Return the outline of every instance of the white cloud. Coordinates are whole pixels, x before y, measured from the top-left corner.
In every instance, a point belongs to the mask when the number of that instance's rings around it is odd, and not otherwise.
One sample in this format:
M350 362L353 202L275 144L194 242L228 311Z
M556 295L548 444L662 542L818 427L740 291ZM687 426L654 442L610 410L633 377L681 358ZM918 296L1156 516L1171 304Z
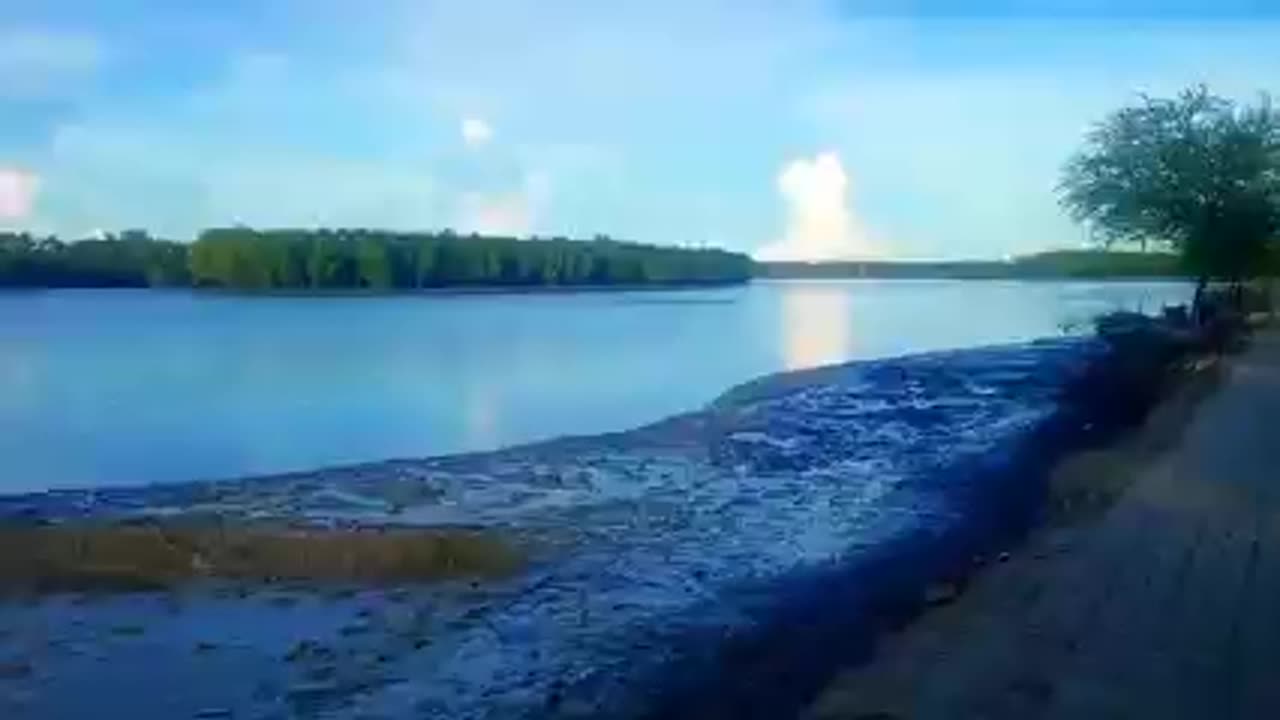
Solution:
M852 210L849 194L849 178L838 155L834 152L822 152L811 158L798 158L787 164L777 178L778 189L786 206L786 230L780 240L759 250L757 256L763 260L827 260L863 258L876 254L863 225Z
M70 92L69 85L97 69L103 58L102 49L96 37L84 33L32 28L0 28L0 98L25 98L59 96Z
M0 221L21 221L30 215L40 184L40 176L18 168L0 167Z
M487 122L479 118L469 117L462 120L461 127L461 132L464 142L468 147L475 148L486 144L493 138L493 129Z

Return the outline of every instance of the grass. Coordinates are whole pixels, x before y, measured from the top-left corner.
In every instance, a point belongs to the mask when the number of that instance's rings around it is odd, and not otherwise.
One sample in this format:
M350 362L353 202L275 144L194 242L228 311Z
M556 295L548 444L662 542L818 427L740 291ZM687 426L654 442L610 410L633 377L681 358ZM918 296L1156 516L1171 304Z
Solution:
M1104 512L1126 491L1141 471L1178 444L1184 431L1194 417L1196 409L1221 383L1224 371L1220 362L1206 356L1193 356L1188 362L1179 364L1171 381L1163 386L1165 397L1151 409L1142 422L1101 447L1078 451L1060 461L1050 475L1050 502L1047 519L1051 525L1069 525L1092 519Z
M390 528L319 529L309 528L242 528L154 523L144 524L80 523L42 526L0 526L0 547L8 548L0 557L0 589L55 592L97 590L131 591L164 589L204 577L259 582L294 581L393 583L430 581L461 577L493 577L512 572L521 561L513 548L491 535L470 530Z

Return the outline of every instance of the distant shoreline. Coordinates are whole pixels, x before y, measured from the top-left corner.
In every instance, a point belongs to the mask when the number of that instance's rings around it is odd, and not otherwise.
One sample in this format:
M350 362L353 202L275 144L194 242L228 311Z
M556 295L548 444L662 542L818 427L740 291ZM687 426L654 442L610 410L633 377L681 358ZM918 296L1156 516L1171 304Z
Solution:
M853 281L945 281L968 282L1016 282L1039 283L1073 282L1135 283L1150 282L1191 282L1190 277L1175 275L1154 276L1128 275L1121 276L1113 275L1082 276L1064 275L1049 276L1047 275L1037 276L997 275L983 276L949 276L921 274L917 275L874 276L870 275L863 276L851 275L812 276L789 275L753 277L752 282L830 281L834 282Z
M1177 280L1186 278L1178 256L1166 253L1127 252L1104 250L1072 250L1046 252L1016 257L1008 260L875 260L756 262L754 266L754 277L791 279L830 278L1008 280Z
M336 288L256 290L215 287L148 287L126 286L83 287L0 287L0 294L60 291L123 291L173 293L222 297L273 298L306 297L324 298L423 297L459 296L470 295L590 294L616 292L652 292L712 289L742 286L752 282L747 280L738 282L708 283L601 285L566 285L516 286L508 285L456 286L409 289L378 289Z
M930 281L1050 283L1069 282L1137 283L1146 282L1189 282L1186 276L1143 276L1137 275L1115 276L1015 276L945 276L921 274L917 275L872 276L842 275L819 276L777 275L758 276L742 281L712 283L654 283L615 285L498 285L456 286L385 290L342 288L255 290L213 287L127 286L0 286L0 295L58 291L138 291L168 294L175 293L227 297L268 298L312 297L319 298L428 297L510 295L557 295L687 291L730 288L760 283L807 281L830 282L865 281Z

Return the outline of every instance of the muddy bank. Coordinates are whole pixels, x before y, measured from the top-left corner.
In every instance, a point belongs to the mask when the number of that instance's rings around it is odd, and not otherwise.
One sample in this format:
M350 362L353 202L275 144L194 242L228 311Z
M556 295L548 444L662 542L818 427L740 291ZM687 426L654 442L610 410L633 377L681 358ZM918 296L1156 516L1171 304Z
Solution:
M1123 707L1136 716L1158 716L1156 698L1141 696L1146 689L1161 697L1172 691L1166 683L1145 684L1127 673L1142 675L1163 664L1186 662L1165 651L1155 652L1161 637L1176 637L1203 612L1198 607L1171 627L1158 628L1148 622L1181 606L1177 591L1206 580L1184 576L1178 569L1190 548L1158 535L1168 518L1134 509L1194 506L1196 495L1175 479L1187 463L1187 448L1203 443L1206 415L1218 412L1216 395L1233 374L1218 358L1202 358L1179 367L1177 386L1135 427L1119 434L1112 442L1067 455L1051 471L1045 518L1022 543L933 594L936 602L901 631L879 632L873 657L839 672L801 716L810 720L971 716L994 717L1095 717ZM1195 676L1187 687L1221 692L1216 675ZM1200 591L1217 596L1242 589L1210 580ZM1215 657L1221 646L1211 642L1191 652L1198 657ZM1235 599L1220 606L1233 624L1240 617ZM1135 535L1115 536L1116 528L1130 523ZM1220 554L1210 556L1212 565L1232 567ZM1082 671L1094 676L1085 683L1075 674ZM1126 617L1117 613L1119 604L1130 610ZM1252 525L1240 522L1242 537ZM1259 538L1247 552L1257 554ZM1230 706L1224 698L1212 706ZM1098 655L1098 641L1107 651Z
M54 493L0 499L0 517L25 526L56 527L88 522L143 523L213 515L225 523L272 523L344 531L388 527L477 532L501 537L526 560L521 572L503 579L328 588L205 583L165 591L93 598L70 594L0 605L0 652L24 671L0 682L17 699L17 717L76 717L89 709L134 718L182 717L208 710L244 717L351 716L481 718L536 717L778 717L801 707L838 668L866 652L876 628L906 619L927 601L926 589L981 554L997 553L1034 522L1044 499L1048 468L1061 454L1105 437L1119 420L1108 415L1104 394L1074 390L1108 358L1106 345L1094 339L1066 339L857 363L769 378L732 390L707 409L626 433L567 439L476 455L398 461L228 482ZM140 678L163 678L164 694L130 692Z

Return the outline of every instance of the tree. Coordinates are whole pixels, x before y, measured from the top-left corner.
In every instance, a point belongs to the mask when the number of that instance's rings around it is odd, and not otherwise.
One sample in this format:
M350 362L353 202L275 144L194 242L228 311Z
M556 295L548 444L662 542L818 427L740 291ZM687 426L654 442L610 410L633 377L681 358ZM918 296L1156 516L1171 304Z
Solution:
M357 240L357 260L360 285L366 288L384 290L392 287L392 266L389 258L388 243L384 240L364 236Z
M1172 100L1142 96L1137 104L1117 110L1091 130L1083 147L1065 166L1059 189L1063 206L1074 219L1100 232L1105 243L1122 242L1156 243L1176 250L1197 280L1196 307L1209 280L1224 280L1235 286L1264 272L1280 225L1280 115L1265 95L1256 105L1242 106L1211 94L1201 85L1184 91Z

